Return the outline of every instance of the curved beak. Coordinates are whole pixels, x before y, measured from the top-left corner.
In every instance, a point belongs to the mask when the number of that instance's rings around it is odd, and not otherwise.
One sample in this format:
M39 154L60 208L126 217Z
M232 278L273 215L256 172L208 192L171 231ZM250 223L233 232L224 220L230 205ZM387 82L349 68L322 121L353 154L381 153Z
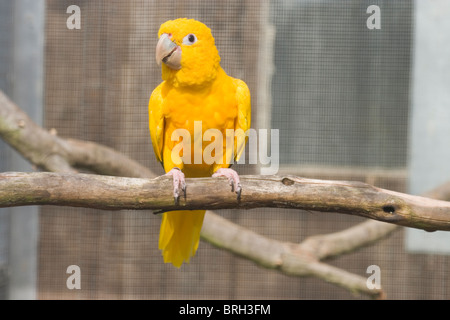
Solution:
M181 48L173 42L167 34L162 34L157 44L156 49L156 60L159 66L161 62L165 63L168 67L172 69L177 70L181 69Z

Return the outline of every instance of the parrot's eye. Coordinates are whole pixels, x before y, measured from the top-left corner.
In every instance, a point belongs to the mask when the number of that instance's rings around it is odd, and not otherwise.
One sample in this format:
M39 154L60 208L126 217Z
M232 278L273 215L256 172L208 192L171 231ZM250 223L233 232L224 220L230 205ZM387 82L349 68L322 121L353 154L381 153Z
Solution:
M181 42L185 45L191 45L197 42L197 37L193 34L189 34L183 38L183 42Z

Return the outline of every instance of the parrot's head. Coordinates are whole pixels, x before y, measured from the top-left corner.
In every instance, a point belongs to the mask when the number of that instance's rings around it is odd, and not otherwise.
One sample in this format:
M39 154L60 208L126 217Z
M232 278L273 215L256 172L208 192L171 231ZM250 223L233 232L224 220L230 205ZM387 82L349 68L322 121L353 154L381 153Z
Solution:
M156 59L158 64L162 64L162 76L163 80L169 81L178 86L200 86L208 83L215 79L220 65L220 57L210 30L205 24L195 20L182 18L168 21L162 24L158 32L159 40L156 47Z

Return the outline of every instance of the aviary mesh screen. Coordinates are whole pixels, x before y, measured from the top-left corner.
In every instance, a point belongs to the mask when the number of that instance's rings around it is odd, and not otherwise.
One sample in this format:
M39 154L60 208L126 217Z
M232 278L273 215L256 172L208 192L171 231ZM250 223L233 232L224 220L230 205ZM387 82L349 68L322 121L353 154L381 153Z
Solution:
M222 59L221 64L228 74L246 81L252 93L252 128L279 129L280 157L280 172L327 179L359 180L393 190L406 191L408 146L409 90L414 9L411 1L258 1L254 0L218 1L213 0L181 1L112 1L48 0L46 15L45 108L45 128L54 128L59 136L93 141L112 147L153 170L155 176L164 173L153 152L147 122L147 107L151 92L161 81L161 72L154 59L158 27L167 20L182 17L199 19L211 28ZM262 267L202 241L196 256L179 270L164 264L158 248L159 218L148 211L122 211L116 212L60 207L44 207L41 212L38 298L89 299L331 299L367 298L315 278L291 277ZM368 265L378 265L383 271L382 285L391 298L449 298L448 279L444 273L449 257L406 254L403 243L403 230L399 229L387 239L326 262L366 278ZM312 235L336 232L360 223L363 219L350 216L279 209L256 209L252 210L222 210L215 213L242 226L272 239L297 243ZM367 8L374 4L382 7L382 28L375 31L367 27ZM81 290L68 290L66 268L76 264L81 270ZM65 11L71 5L78 5L81 11L81 28L72 30L65 25L70 14ZM259 165L236 165L239 174L259 174Z

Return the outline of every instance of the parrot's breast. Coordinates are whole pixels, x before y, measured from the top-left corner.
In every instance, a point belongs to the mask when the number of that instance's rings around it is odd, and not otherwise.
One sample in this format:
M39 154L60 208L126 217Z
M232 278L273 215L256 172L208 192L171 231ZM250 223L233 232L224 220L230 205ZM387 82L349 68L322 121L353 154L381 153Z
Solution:
M228 76L223 72L222 76L217 78L208 88L202 88L201 90L176 88L174 87L167 90L163 105L163 112L165 119L165 128L164 147L166 152L171 151L174 147L180 143L187 145L185 141L176 140L172 142L172 138L175 131L180 130L175 136L178 137L188 132L190 137L191 155L192 155L190 163L184 163L185 168L192 168L198 171L195 175L203 174L210 175L214 166L204 161L200 164L194 158L199 149L205 150L215 138L210 137L211 134L216 135L220 132L222 143L222 150L214 150L213 155L222 154L225 156L227 147L230 148L234 147L227 144L226 137L227 129L234 129L237 116L236 88L232 78Z

